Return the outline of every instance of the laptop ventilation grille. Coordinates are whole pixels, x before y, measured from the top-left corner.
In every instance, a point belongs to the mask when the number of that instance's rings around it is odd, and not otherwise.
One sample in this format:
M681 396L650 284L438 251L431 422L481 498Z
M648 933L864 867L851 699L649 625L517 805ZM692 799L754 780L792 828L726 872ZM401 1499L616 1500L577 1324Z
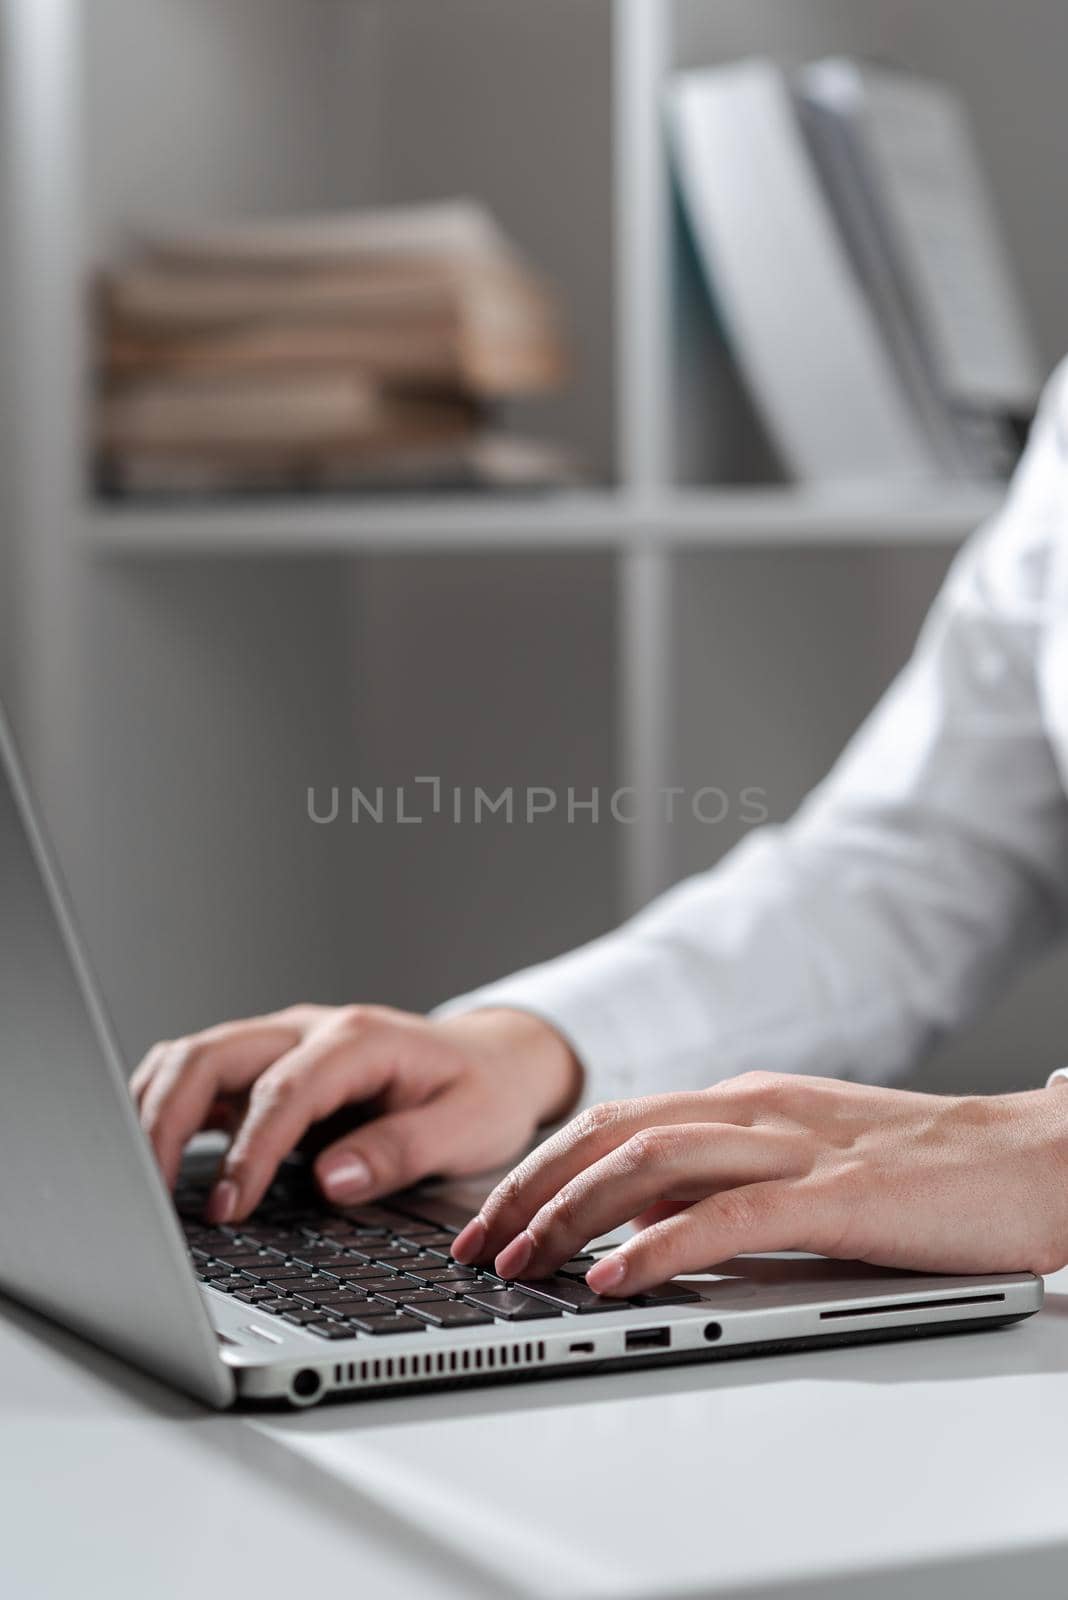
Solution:
M391 1357L387 1356L359 1361L334 1364L333 1375L335 1387L348 1387L368 1383L416 1381L504 1369L513 1369L537 1364L546 1360L546 1346L541 1340L528 1342L456 1349Z

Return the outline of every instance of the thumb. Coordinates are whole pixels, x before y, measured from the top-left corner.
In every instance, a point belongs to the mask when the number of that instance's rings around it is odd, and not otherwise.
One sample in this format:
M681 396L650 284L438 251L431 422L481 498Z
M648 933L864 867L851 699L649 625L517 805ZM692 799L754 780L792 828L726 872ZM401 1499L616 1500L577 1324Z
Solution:
M315 1176L326 1198L335 1205L351 1205L406 1188L433 1174L441 1173L449 1164L451 1154L459 1145L465 1116L451 1096L442 1096L418 1107L382 1115L328 1146L314 1162Z

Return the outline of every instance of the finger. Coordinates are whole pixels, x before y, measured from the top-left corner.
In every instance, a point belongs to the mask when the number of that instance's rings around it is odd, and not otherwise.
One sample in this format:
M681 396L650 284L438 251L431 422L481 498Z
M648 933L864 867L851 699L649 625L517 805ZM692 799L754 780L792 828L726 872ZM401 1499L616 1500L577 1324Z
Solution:
M252 1086L247 1111L237 1131L208 1204L208 1219L217 1223L243 1219L259 1204L282 1159L293 1150L313 1122L319 1121L347 1104L376 1097L386 1087L395 1069L392 1055L376 1048L373 1037L365 1034L357 1040L340 1029L320 1029L275 1062Z
M537 1211L573 1178L636 1133L642 1127L701 1121L703 1104L701 1095L676 1094L600 1104L586 1110L560 1131L543 1142L495 1188L474 1220L455 1241L454 1253L459 1261L492 1260L530 1221Z
M469 1142L471 1119L479 1113L468 1097L456 1092L439 1094L418 1107L382 1115L323 1150L314 1165L315 1175L327 1199L338 1205L349 1205L403 1189L433 1174L457 1174L456 1158Z
M740 1254L781 1250L817 1248L814 1240L830 1220L805 1192L803 1183L787 1179L749 1184L716 1194L634 1236L591 1268L585 1281L600 1294L629 1296L660 1284L679 1273L701 1271Z
M172 1186L176 1180L185 1143L201 1128L219 1094L244 1089L279 1055L294 1045L294 1027L267 1020L225 1024L169 1046L161 1056L143 1092L140 1108L141 1123L152 1143L165 1180Z
M135 1069L129 1081L129 1092L135 1103L139 1108L146 1089L167 1051L173 1048L173 1041L159 1041L152 1046Z
M714 1190L737 1187L784 1174L794 1168L798 1143L784 1132L702 1123L642 1129L615 1150L570 1180L532 1219L529 1225L496 1257L496 1271L504 1277L547 1275L577 1252L592 1238L619 1226L644 1208L664 1199L688 1204L705 1198Z

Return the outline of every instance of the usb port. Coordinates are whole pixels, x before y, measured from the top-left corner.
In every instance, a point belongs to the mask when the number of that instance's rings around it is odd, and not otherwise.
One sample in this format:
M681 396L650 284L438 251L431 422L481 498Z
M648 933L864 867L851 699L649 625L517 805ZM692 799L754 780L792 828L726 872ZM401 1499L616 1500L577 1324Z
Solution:
M664 1348L670 1346L671 1338L670 1328L664 1327L639 1329L628 1331L625 1335L625 1349L630 1350L637 1350L659 1348Z

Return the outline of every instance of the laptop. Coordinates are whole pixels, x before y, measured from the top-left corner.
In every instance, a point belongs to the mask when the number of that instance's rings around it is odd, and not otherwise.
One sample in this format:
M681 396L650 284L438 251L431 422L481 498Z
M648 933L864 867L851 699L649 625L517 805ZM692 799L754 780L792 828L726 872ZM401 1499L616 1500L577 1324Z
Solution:
M332 1211L319 1199L300 1160L287 1161L260 1211L238 1227L213 1228L204 1223L195 1172L172 1199L164 1186L128 1095L123 1067L4 722L0 714L0 1215L0 1290L215 1408L256 1401L308 1406L330 1396L357 1396L593 1372L996 1327L1025 1319L1042 1305L1042 1282L1027 1272L970 1276L920 1275L795 1255L740 1258L624 1302L599 1298L585 1284L589 1250L547 1279L515 1285L451 1262L450 1241L478 1203L474 1194L431 1184L375 1205Z

